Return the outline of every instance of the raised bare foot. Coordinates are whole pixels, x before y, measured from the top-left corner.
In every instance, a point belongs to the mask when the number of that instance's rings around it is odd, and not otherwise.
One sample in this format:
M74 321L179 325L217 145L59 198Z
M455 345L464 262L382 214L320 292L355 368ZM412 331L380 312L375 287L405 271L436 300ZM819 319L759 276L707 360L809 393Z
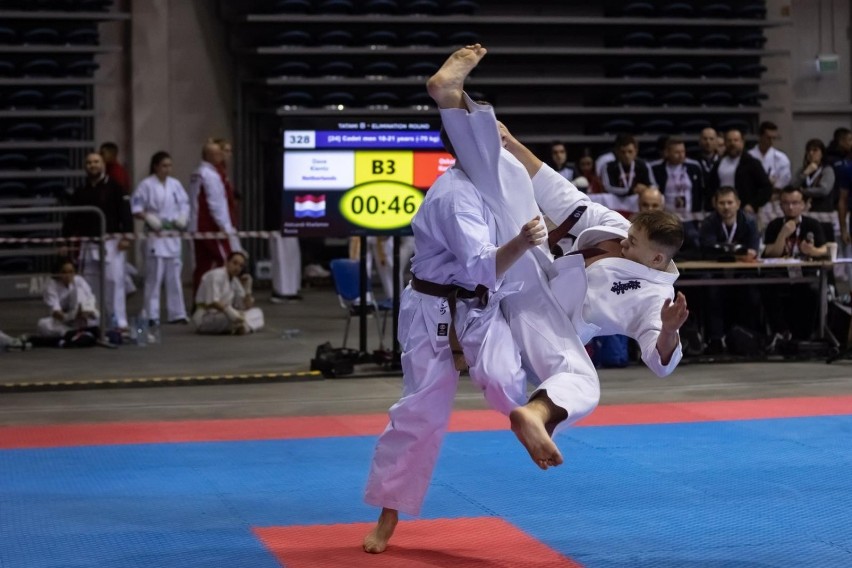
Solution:
M441 67L427 82L427 90L429 94L440 108L464 108L462 96L464 81L469 74L486 54L487 50L479 44L475 44L458 49L452 54Z
M527 450L532 459L541 469L561 465L563 461L562 455L546 430L545 422L540 414L528 406L522 406L513 410L510 414L511 429L522 444Z
M365 552L376 554L386 551L388 542L392 536L398 522L398 512L392 509L384 508L381 513L376 525L365 537L363 543L363 548Z

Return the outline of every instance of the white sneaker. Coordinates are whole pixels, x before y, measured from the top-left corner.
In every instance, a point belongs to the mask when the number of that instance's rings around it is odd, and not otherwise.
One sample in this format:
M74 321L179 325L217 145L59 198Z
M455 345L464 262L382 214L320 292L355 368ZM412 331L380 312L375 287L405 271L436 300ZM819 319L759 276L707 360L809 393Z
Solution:
M304 272L304 278L327 278L331 276L331 273L318 264L310 264L305 267Z

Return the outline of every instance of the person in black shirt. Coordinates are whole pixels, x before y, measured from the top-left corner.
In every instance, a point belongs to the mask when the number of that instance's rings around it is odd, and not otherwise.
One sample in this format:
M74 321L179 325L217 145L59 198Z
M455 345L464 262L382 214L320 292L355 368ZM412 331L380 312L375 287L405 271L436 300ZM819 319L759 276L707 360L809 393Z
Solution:
M703 220L700 229L700 242L705 255L729 255L740 260L753 261L757 258L760 240L760 236L755 220L740 210L741 202L735 189L729 186L718 188L713 198L714 211ZM733 325L739 325L754 331L759 330L760 318L760 300L759 289L755 286L707 286L706 291L706 328L708 340L707 354L721 354L725 349L725 337ZM733 250L729 251L725 248L730 246Z
M120 237L106 240L104 244L106 255L104 262L106 290L100 290L100 255L97 241L82 241L79 247L79 264L81 273L98 298L103 291L108 320L118 328L124 330L128 329L125 296L125 275L126 267L125 252L130 245L130 240ZM134 229L129 198L120 185L105 174L105 164L100 154L92 153L86 157L85 167L87 178L85 183L75 189L68 202L69 206L94 206L101 210L106 220L106 233L132 233ZM68 214L63 225L63 237L100 237L100 221L94 213L76 212Z
M789 187L783 190L780 197L780 203L784 216L775 219L767 226L764 236L765 249L763 256L769 258L802 258L807 259L828 256L826 240L821 223L815 219L802 215L806 204L801 190ZM764 293L766 311L772 331L781 339L808 339L814 329L817 300L815 293L808 284L793 284L789 286L769 286Z

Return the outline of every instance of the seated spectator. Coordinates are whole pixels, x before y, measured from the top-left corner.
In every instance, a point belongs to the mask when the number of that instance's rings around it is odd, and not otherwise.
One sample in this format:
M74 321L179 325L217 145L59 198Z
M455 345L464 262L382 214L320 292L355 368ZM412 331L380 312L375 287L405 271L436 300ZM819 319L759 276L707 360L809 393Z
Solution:
M637 186L644 185L650 187L657 185L652 172L647 163L637 157L638 148L635 139L629 135L620 135L616 140L614 153L616 159L606 165L602 179L605 190L612 194L625 197L638 192Z
M550 150L551 157L550 162L551 167L558 173L570 181L574 176L574 170L568 162L567 159L567 151L565 145L561 142L557 141L552 143Z
M212 269L203 274L195 299L196 305L193 321L199 334L233 334L240 335L260 330L264 324L263 312L258 308L253 307L254 301L251 292L251 276L243 273L248 259L244 252L237 251L229 254L225 266Z
M699 247L698 242L698 228L695 222L681 220L684 232L684 240L681 249L676 256L677 260L686 260L693 259L698 256ZM663 195L657 187L640 186L638 196L638 212L658 210L668 210L665 200ZM636 213L630 215L631 220Z
M639 212L658 210L666 209L664 197L658 188L654 187L646 187L639 193L638 204Z
M815 219L802 215L806 205L802 192L796 188L787 187L783 190L780 197L780 205L784 215L775 219L767 226L764 236L765 249L763 255L767 258L814 258L828 255L826 241L821 223ZM816 293L808 284L793 284L789 286L768 286L763 295L770 327L775 335L775 340L800 339L808 339L814 330L817 300Z
M764 237L765 248L763 256L769 258L789 257L794 258L814 258L828 256L828 251L824 234L821 223L815 219L802 215L805 209L806 203L803 193L800 189L789 187L782 190L780 203L784 216L776 218L767 226Z
M755 261L758 253L760 236L754 218L745 215L740 209L741 202L734 188L725 185L717 190L713 199L715 210L703 220L700 230L701 247L705 254L729 256L748 261ZM722 354L726 348L725 339L733 325L739 325L753 331L760 329L760 297L759 288L755 286L706 286L705 321L708 340L707 353L713 355Z
M793 181L793 187L800 188L806 200L810 200L811 204L810 211L819 212L829 212L834 211L834 195L835 177L833 167L824 161L825 147L822 141L818 139L811 139L806 144L803 166L798 170Z
M91 333L93 338L98 337L99 313L97 306L97 301L89 285L84 278L76 274L76 268L70 259L63 259L58 262L56 273L45 285L42 299L51 311L50 316L39 319L37 326L39 336L47 338L62 338L81 330Z
M595 169L594 160L590 151L587 147L583 152L577 163L576 177L571 181L577 188L586 193L591 194L595 194L604 193L604 188L602 182Z
M711 127L707 127L701 131L699 138L699 149L690 156L699 166L702 171L702 177L704 184L706 193L711 199L715 191L720 186L711 184L718 183L716 170L725 147L719 152L718 143L719 137L715 129Z

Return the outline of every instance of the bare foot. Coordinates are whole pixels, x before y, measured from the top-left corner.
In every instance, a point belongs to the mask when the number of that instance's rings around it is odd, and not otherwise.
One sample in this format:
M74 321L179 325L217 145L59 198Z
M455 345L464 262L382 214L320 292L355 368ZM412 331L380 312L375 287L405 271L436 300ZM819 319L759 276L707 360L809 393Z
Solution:
M527 405L516 408L510 414L511 429L528 452L533 461L542 469L563 464L563 457L547 431L544 418L536 409L529 407L537 401L533 401Z
M465 79L488 51L479 44L475 44L461 48L450 55L442 66L427 82L427 91L440 108L464 108L462 93Z
M364 551L369 553L376 554L384 552L386 550L388 542L392 536L398 522L398 511L391 509L383 508L376 526L372 529L364 539L363 544Z

